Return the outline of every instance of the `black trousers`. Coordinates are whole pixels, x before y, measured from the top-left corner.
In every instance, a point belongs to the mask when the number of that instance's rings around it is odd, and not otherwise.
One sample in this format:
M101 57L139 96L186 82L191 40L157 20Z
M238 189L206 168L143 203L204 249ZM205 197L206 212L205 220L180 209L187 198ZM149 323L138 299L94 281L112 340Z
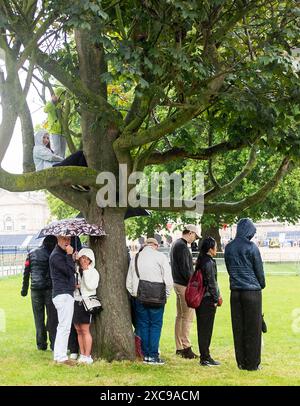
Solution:
M79 150L72 154L61 162L54 164L53 167L60 166L78 166L87 167L87 162L83 153L83 151Z
M262 324L262 295L261 291L231 291L231 297L230 301L231 307L231 316L234 341L235 353L237 364L240 369L253 370L257 369L261 361L261 346Z
M50 347L53 351L54 345L57 325L58 323L57 312L52 302L52 289L42 290L37 290L31 289L31 299L35 325L36 331L36 340L37 348L41 350L47 350L47 330L49 335ZM47 314L47 322L45 322L45 317Z
M200 356L201 361L204 361L210 359L210 349L209 351L211 340L216 310L216 306L215 308L212 297L204 297L200 305L196 310L197 326L198 341Z

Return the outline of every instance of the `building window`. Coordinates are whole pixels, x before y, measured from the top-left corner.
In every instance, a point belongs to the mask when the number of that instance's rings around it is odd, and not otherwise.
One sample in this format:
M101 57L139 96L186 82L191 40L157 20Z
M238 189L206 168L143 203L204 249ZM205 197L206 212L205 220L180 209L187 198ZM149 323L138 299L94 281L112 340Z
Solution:
M4 230L7 231L13 231L14 229L14 223L12 217L8 216L7 216L4 221Z
M19 220L20 230L23 231L27 229L27 221L26 217L20 217Z

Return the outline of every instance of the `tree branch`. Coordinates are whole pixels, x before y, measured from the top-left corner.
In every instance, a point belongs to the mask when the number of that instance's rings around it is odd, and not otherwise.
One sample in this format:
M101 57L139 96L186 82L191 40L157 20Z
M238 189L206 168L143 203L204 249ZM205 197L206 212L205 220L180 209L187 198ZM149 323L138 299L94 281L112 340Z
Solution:
M83 102L89 105L93 106L94 110L98 111L99 107L105 110L110 112L113 108L107 103L105 99L100 96L95 94L87 89L84 85L81 80L72 76L61 67L58 62L46 55L39 51L35 54L36 58L36 61L38 65L54 77L63 85L67 88Z
M205 193L205 197L206 201L207 201L220 195L224 195L230 192L246 177L247 177L252 170L256 163L256 146L253 146L251 149L248 161L241 172L230 182L222 186L218 183L216 183L214 188L209 191Z
M39 40L55 20L55 16L51 16L46 19L39 27L37 31L31 36L31 38L26 45L26 46L23 52L20 56L17 62L17 68L16 66L17 71L21 68L30 55L31 55Z
M48 188L49 192L69 205L82 212L87 211L89 206L89 200L87 196L87 194L79 193L71 189L67 189L63 187L58 187L54 188Z
M205 213L211 213L216 214L220 213L233 214L238 215L244 210L251 206L262 202L267 196L271 192L275 189L283 177L289 172L294 169L295 165L290 159L291 158L286 157L282 162L279 168L271 180L269 181L261 188L256 192L240 201L236 202L219 202L205 203Z
M0 169L0 187L11 192L19 192L32 191L44 189L51 189L62 186L70 186L73 184L83 184L87 186L92 186L97 187L96 184L97 172L91 168L81 167L74 167L70 166L64 167L60 166L47 169L37 172L31 172L24 174L12 174Z
M182 126L183 125L202 111L203 106L194 106L188 109L184 109L181 111L166 119L161 123L146 130L142 130L137 133L137 136L130 133L123 132L122 136L117 139L114 143L114 149L131 149L135 147L143 145L158 140L167 134Z
M238 202L222 202L208 203L204 202L204 213L217 214L221 213L239 215L244 210L251 206L262 202L267 196L271 192L275 189L283 177L294 168L294 164L287 156L282 162L279 168L271 180L255 193ZM155 199L154 204L150 203L152 198L149 198L147 204L141 206L146 209L163 211L168 212L176 212L195 211L196 201L192 200L185 201L185 206L181 200L167 199ZM204 214L198 211L196 212L199 214Z
M229 151L241 149L248 144L248 140L243 140L235 143L228 141L223 142L210 147L204 148L199 150L194 154L189 153L181 148L174 148L165 152L156 152L151 155L148 159L146 165L150 165L161 164L175 160L184 158L188 159L201 160L208 160L212 157L216 155L224 153Z

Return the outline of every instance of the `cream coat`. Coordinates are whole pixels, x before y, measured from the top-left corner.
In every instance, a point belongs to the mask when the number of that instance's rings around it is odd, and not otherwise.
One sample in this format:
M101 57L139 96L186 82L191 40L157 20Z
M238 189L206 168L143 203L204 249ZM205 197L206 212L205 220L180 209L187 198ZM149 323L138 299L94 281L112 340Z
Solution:
M98 271L94 268L95 264L95 259L94 254L92 250L88 248L84 248L79 251L78 255L79 259L82 256L86 256L92 261L88 269L83 271L82 277L78 273L78 282L80 286L81 293L83 298L96 294L96 290L99 284L100 277ZM75 301L81 301L81 296L78 289L76 289L74 295Z

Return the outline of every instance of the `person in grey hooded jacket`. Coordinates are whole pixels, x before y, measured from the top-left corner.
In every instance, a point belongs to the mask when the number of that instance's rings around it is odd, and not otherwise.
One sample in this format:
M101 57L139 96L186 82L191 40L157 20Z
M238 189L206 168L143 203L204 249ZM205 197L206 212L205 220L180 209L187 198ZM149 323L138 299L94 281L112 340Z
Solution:
M47 131L42 129L37 131L34 136L35 140L35 145L33 151L33 156L36 172L53 166L55 163L63 161L63 158L57 155L55 155L51 148L49 135Z
M265 288L265 280L262 260L259 249L251 240L257 231L251 219L244 218L238 221L236 237L225 248L225 261L230 280L231 299L230 297L232 327L234 339L235 352L237 364L240 369L251 370L258 370L261 360L261 343L262 321L262 295L261 291Z

